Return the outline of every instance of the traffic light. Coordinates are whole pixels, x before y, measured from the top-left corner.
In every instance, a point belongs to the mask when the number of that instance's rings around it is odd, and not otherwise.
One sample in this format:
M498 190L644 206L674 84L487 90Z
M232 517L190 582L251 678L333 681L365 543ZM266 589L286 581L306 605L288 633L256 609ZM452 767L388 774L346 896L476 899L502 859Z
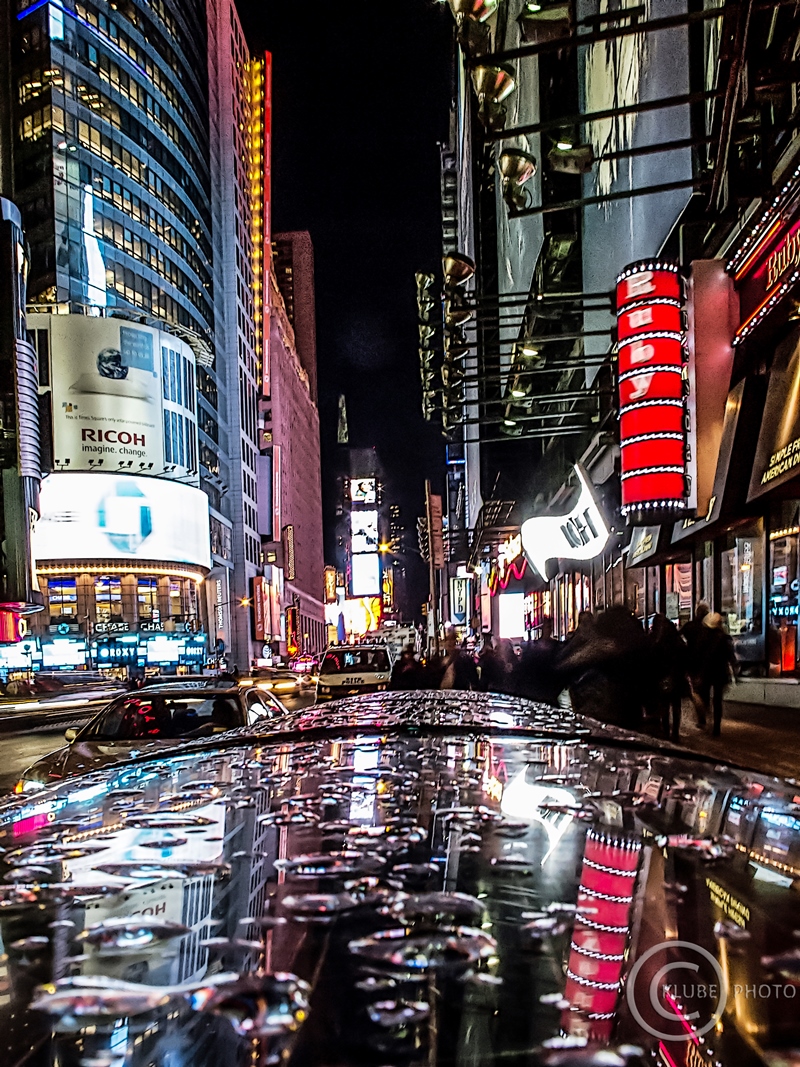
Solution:
M435 343L436 329L432 322L437 302L434 298L432 291L435 281L434 274L417 272L415 276L416 283L419 330L419 350L422 391L422 408L424 419L431 420L435 409L436 393L435 385L436 379L435 361L436 357Z

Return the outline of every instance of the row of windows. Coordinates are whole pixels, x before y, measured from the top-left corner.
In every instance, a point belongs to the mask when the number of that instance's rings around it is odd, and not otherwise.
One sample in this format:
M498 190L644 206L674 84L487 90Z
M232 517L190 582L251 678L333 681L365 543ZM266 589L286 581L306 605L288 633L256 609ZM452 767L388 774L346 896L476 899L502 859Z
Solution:
M130 268L111 261L106 264L106 285L108 290L116 294L127 302L169 322L189 328L204 337L206 330L185 307L154 283L136 273Z
M197 460L195 438L195 424L191 419L171 410L164 410L163 414L164 422L164 458L165 464L174 464L192 471L197 470Z
M204 367L197 367L197 384L200 393L212 407L216 410L218 409L218 392L217 385L213 378Z
M195 413L195 383L194 366L190 360L175 350L162 346L162 378L163 398L179 405L187 407L191 412Z
M66 72L64 78L64 93L76 99L114 127L121 130L144 147L153 142L145 133L146 128L133 115L133 111L124 108L100 90L83 82L78 82L72 87L70 75ZM190 167L194 174L199 176L204 170L203 162L194 146L161 107L133 81L128 81L137 94L147 99L141 102L135 100L133 94L128 94L130 101L138 106L148 122L158 127L166 136ZM176 177L174 167L164 161L164 153L160 153L159 160ZM112 86L122 92L121 86Z
M163 114L161 106L146 90L106 53L87 41L79 40L76 44L77 55L80 60L95 69L101 78L147 113L159 125ZM199 145L205 141L198 122L177 95L172 85L162 78L169 91L163 93L179 114ZM155 85L155 79L151 76L151 80ZM158 68L154 67L154 71L159 73Z
M169 99L175 91L169 81L152 61L151 57L111 19L92 4L78 0L75 5L76 13L144 69L155 85ZM176 58L173 45L162 38L158 31L146 24L132 3L118 3L115 8L118 13L139 30L175 74L180 84L186 81L186 69L182 64L176 67ZM159 3L164 12L164 17L159 16L176 43L186 52L184 37L174 21L166 12L164 5ZM199 105L199 99L194 99L199 113L203 110Z
M199 309L205 307L210 318L212 312L212 304L206 293L197 287L194 283L158 246L151 244L129 228L104 216L95 214L94 219L94 231L96 235L155 271L184 295Z
M260 542L249 534L245 534L245 553L248 561L257 566L261 561Z
M219 430L217 421L212 414L201 407L198 413L198 424L200 429L206 434L216 443L218 443L219 437Z
M64 80L64 75L60 68L55 67L47 69L35 68L23 74L18 81L18 98L20 103L26 103L37 98L47 92L52 87L63 88Z
M186 261L196 274L211 285L210 277L205 264L194 248L173 225L167 222L163 215L127 187L105 175L95 172L86 164L81 163L81 176L86 172L87 177L82 179L82 185L91 184L95 194L125 213L132 219L147 227L158 239L168 245ZM181 214L186 216L182 221L188 225L196 225L196 219L189 219L189 209L180 201ZM201 234L200 244L209 250L205 254L210 257L210 252L205 237Z
M212 475L219 476L220 470L219 457L206 443L200 443L200 460L203 467Z
M147 163L120 145L110 136L88 122L82 120L77 123L77 141L96 155L110 163L144 187L182 220L197 241L204 243L204 251L210 259L210 253L202 237L203 231L197 216L199 210L209 230L207 212L196 205L194 215L189 214L189 210L175 190L149 167ZM73 116L67 115L65 132L67 137L72 136L75 123Z
M94 580L93 589L97 621L109 621L123 616L122 593L122 578L114 576L100 576ZM77 579L73 577L54 577L47 582L50 617L78 616L78 594ZM167 615L173 617L196 614L196 595L192 582L176 579L169 582L167 593ZM160 615L158 577L139 576L136 583L137 614L140 620L158 619Z

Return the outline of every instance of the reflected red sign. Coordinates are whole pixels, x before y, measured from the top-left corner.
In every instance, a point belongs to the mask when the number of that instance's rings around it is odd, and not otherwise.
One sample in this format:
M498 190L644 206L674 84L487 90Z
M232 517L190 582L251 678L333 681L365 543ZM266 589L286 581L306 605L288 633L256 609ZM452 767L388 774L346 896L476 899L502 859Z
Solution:
M646 262L630 265L617 279L617 322L618 334L622 512L633 522L651 523L657 513L681 511L686 508L686 417L683 375L684 366L681 321L681 283L676 265Z

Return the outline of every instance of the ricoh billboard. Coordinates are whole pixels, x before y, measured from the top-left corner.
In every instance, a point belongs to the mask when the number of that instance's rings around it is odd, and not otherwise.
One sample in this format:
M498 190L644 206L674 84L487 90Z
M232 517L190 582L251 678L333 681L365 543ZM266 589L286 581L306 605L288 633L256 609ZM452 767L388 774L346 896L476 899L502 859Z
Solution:
M40 498L41 513L32 536L34 556L38 561L54 561L90 559L117 560L134 564L138 560L184 563L207 568L211 565L207 496L199 489L154 478L106 474L54 473L43 480Z
M170 334L121 319L72 315L33 315L28 318L28 330L35 331L40 367L47 367L50 375L40 382L40 391L51 389L55 465L61 470L142 473L183 480L197 474L196 386L194 354L186 343Z

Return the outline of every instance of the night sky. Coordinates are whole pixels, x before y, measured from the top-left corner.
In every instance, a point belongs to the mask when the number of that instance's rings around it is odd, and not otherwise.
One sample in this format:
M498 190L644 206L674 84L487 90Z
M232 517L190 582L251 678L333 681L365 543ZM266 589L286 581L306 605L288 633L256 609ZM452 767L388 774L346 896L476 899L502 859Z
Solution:
M337 396L346 394L351 446L376 446L387 473L389 500L399 502L409 544L416 546L415 518L424 513L424 479L430 476L441 491L444 445L439 428L422 420L414 271L438 269L441 253L438 144L446 139L451 80L453 21L447 4L429 0L354 0L340 4L237 0L251 50L269 49L273 55L273 231L308 229L315 247L318 355L326 529L326 562L332 559ZM426 595L426 570L414 553L407 556L410 601L417 607Z

